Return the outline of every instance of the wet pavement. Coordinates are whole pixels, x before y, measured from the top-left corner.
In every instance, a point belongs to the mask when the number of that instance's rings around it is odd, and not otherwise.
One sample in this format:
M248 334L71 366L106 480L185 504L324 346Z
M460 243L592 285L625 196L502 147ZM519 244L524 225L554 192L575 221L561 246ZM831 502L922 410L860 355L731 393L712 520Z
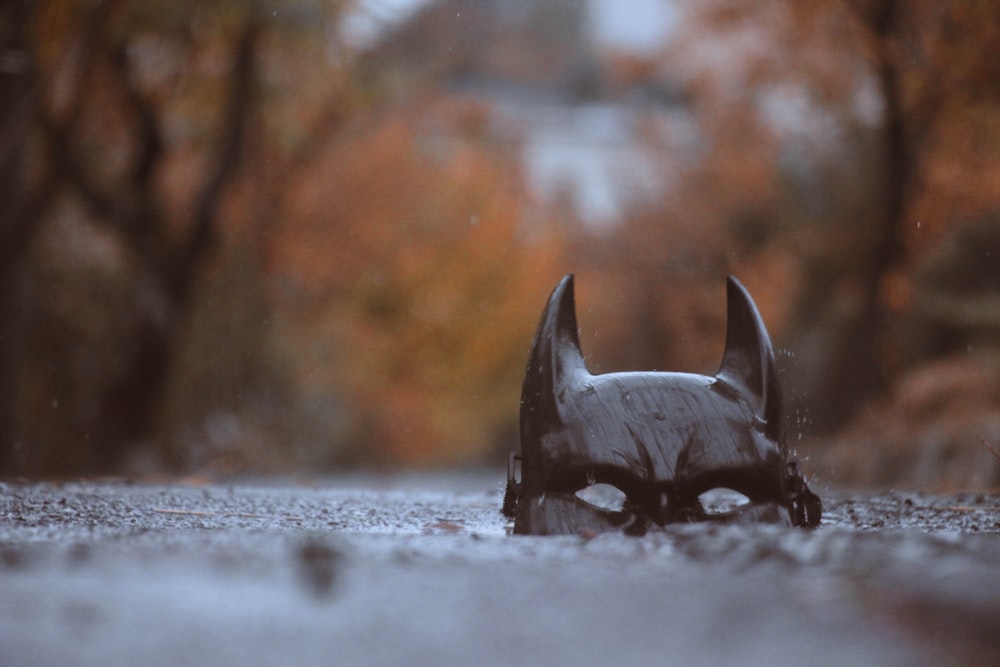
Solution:
M115 481L62 484L10 482L0 484L0 665L390 665L550 664L565 665L993 665L1000 650L1000 498L994 495L854 494L817 489L827 505L822 526L815 531L771 526L678 525L637 538L614 534L549 537L511 536L500 512L502 473L333 478L306 484L284 481L153 485Z

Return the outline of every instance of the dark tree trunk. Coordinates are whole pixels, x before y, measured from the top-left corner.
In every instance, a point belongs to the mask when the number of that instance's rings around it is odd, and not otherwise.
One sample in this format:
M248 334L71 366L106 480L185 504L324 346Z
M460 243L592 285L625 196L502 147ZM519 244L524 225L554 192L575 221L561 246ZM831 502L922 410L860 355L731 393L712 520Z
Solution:
M884 107L880 139L882 177L879 183L881 196L877 201L877 213L859 276L861 303L853 321L847 328L846 347L839 359L850 359L851 363L837 364L832 386L850 399L839 418L845 418L864 400L884 390L890 381L891 365L886 346L887 336L892 324L883 289L886 277L898 266L902 255L902 234L907 198L914 172L914 158L909 139L900 83L900 73L889 44L898 28L899 9L895 0L884 0L873 9L868 20L877 56L876 75Z
M158 408L176 351L176 336L186 318L203 264L216 245L218 205L239 164L252 108L258 24L251 17L235 44L228 100L219 117L219 139L196 202L190 237L183 242L170 241L154 175L165 157L159 109L142 95L128 59L128 43L114 40L105 28L116 4L108 0L95 4L74 45L74 56L63 64L73 72L61 103L40 102L46 82L33 70L30 37L35 3L19 0L0 6L4 32L0 32L0 48L16 65L24 54L24 67L0 72L0 220L0 472L53 472L74 473L114 469L130 444L152 437ZM37 362L51 355L33 343L37 358L29 358L27 321L14 288L36 236L47 222L52 201L66 194L83 207L87 218L114 235L138 263L137 275L119 279L143 281L159 294L165 314L158 322L135 310L142 307L136 302L105 302L103 307L120 311L127 348L89 357L90 364L114 365L117 370L97 369L98 374L113 380L90 390L87 377L65 375L75 340L54 334L44 344L53 345L51 370L40 369ZM94 66L105 67L124 99L134 152L131 164L120 181L110 186L96 182L91 171L94 158L80 147L85 125L87 80ZM68 442L46 442L41 446L54 448L23 465L14 442L26 404L23 381L27 370L46 385L52 396L90 391L98 393L88 399L93 406L84 420L53 412L52 419L67 421L52 428L47 439L63 437ZM34 133L45 150L42 176L29 186L20 182L23 174L21 143ZM48 416L33 415L36 423L45 422Z
M806 394L792 399L817 432L829 432L843 425L863 402L889 387L894 366L887 341L893 322L884 291L886 278L899 267L903 253L902 237L907 204L917 172L915 142L918 125L904 104L896 42L900 37L903 5L895 0L877 0L873 2L848 2L867 32L874 57L873 69L883 105L883 117L875 145L879 168L872 200L872 214L856 232L858 241L856 258L842 258L835 266L827 261L813 270L803 299L806 306L799 309L802 319L799 326L803 340L811 343L813 349L806 356L815 357L816 368L801 370ZM849 308L829 297L831 284L850 283L855 296Z
M17 357L21 338L19 334L20 320L16 311L15 286L19 258L30 243L47 198L26 197L23 170L24 142L36 103L36 88L35 73L27 41L29 27L33 19L34 3L27 0L12 0L0 6L0 50L8 60L7 66L0 71L0 202L4 202L0 209L0 472L9 468L14 457L13 404L16 395Z

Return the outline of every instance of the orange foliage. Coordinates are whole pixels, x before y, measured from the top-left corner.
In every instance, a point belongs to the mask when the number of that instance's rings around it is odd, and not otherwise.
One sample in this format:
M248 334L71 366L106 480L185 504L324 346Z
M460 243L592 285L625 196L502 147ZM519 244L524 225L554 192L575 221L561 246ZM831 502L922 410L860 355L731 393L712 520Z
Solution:
M456 462L490 450L516 419L521 373L544 290L553 280L557 245L545 226L526 218L527 197L515 166L481 137L483 109L463 102L439 101L390 111L359 122L321 151L313 169L289 193L290 210L275 235L271 271L293 284L303 297L296 315L303 328L292 335L300 347L290 346L305 385L333 384L347 389L349 401L363 414L371 430L364 434L363 459L408 464Z

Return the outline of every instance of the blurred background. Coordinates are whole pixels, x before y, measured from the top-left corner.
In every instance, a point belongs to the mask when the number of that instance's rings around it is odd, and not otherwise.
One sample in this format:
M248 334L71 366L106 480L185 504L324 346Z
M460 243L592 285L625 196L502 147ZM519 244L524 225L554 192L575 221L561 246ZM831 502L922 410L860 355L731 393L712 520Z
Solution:
M774 0L759 3L719 0L9 0L0 6L0 475L323 474L334 470L496 465L517 445L518 394L530 341L548 294L562 274L575 271L582 344L593 372L660 369L713 373L721 357L725 323L725 274L735 273L753 293L773 338L786 396L789 442L817 483L951 490L1000 486L1000 166L1000 3L971 0Z

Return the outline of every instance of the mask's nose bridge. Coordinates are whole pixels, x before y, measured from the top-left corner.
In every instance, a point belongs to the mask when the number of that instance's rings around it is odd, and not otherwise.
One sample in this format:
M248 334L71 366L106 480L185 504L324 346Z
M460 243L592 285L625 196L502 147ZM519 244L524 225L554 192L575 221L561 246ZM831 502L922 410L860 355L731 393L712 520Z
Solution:
M673 492L668 489L651 489L647 488L636 495L627 495L624 509L626 509L637 516L661 526L676 520L681 505Z
M696 521L704 519L707 515L698 496L689 497L676 488L659 488L646 495L642 502L635 502L631 503L634 512L642 515L653 522L661 526L672 523Z

